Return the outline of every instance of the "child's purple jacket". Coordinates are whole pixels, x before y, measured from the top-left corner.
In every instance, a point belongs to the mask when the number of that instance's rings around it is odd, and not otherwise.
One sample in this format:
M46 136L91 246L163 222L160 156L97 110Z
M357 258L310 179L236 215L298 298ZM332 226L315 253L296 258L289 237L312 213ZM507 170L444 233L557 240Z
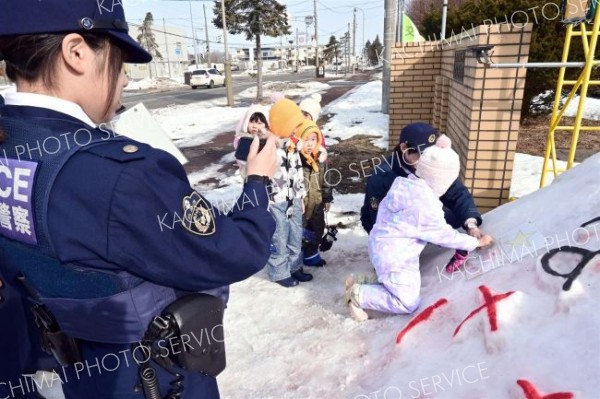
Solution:
M407 178L401 177L396 178L389 192L379 205L376 223L369 235L369 255L381 281L391 273L414 272L419 270L419 256L427 243L433 243L444 247L472 251L478 246L478 239L465 234L460 233L447 224L444 218L443 205L426 183L425 181L410 174Z

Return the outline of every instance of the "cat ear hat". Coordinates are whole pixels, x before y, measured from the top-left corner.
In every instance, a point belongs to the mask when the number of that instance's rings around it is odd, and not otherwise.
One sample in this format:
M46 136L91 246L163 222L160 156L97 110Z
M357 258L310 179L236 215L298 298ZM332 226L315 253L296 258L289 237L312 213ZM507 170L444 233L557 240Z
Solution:
M321 104L322 96L318 93L313 93L310 97L306 98L300 102L299 106L302 111L308 113L311 117L312 121L316 123L318 119L321 112Z

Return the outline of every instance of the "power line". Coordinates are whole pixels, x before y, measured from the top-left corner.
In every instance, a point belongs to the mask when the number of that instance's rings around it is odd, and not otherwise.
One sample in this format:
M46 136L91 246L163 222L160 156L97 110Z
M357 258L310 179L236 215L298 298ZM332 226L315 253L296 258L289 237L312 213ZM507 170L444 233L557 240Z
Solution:
M153 28L152 27L152 31L169 35L183 38L191 40L194 40L194 38L189 36L183 35L182 35ZM245 42L247 43L228 43L231 45L236 46L247 47L249 42ZM279 44L277 43L265 43L265 46L276 46ZM141 27L142 25L130 22L129 23L129 24L137 27ZM217 41L209 40L209 43L222 44L221 42ZM198 39L195 40L202 42L206 43L206 40Z
M354 7L361 6L361 7L368 4L373 4L377 3L379 5L373 7L365 8L363 9L374 9L381 8L382 4L382 0L378 0L374 1L361 2L351 5L343 5L330 7L324 4L319 1L319 4L321 4L322 8L318 8L321 10L326 9L330 11L335 12L336 9L349 8L353 9ZM313 10L292 10L296 13L301 13L310 12ZM299 4L306 5L306 1Z

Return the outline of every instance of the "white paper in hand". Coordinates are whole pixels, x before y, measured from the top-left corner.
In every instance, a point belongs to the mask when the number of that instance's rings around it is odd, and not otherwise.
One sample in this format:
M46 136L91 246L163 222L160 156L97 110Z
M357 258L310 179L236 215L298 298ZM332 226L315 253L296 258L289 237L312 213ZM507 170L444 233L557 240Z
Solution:
M114 124L115 131L119 134L140 142L147 144L155 148L168 152L178 159L182 165L186 164L188 160L176 146L161 126L152 116L143 104L139 103L121 114Z

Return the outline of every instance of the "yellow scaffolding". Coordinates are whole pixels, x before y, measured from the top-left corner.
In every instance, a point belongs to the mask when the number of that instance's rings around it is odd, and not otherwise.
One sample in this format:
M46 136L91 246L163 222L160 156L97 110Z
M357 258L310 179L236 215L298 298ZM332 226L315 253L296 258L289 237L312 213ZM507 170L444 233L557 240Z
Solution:
M570 23L567 28L562 58L562 63L568 63L571 41L573 37L582 37L585 59L585 64L578 80L565 80L566 65L560 68L558 81L556 89L552 116L548 135L540 183L540 188L545 186L547 175L551 172L556 176L561 172L573 166L580 131L600 131L600 126L592 126L582 127L583 113L589 85L600 85L600 80L590 80L592 68L600 63L596 58L596 51L600 29L600 7L597 7L597 0L591 0L591 13L594 18L588 17L588 21L592 21L592 30L588 30L585 20L577 24ZM558 168L555 139L555 131L572 131L572 135L566 169ZM573 125L560 124L565 111L579 90L579 102L575 120ZM561 107L561 101L563 86L573 86L565 102ZM553 161L549 168L549 160Z

